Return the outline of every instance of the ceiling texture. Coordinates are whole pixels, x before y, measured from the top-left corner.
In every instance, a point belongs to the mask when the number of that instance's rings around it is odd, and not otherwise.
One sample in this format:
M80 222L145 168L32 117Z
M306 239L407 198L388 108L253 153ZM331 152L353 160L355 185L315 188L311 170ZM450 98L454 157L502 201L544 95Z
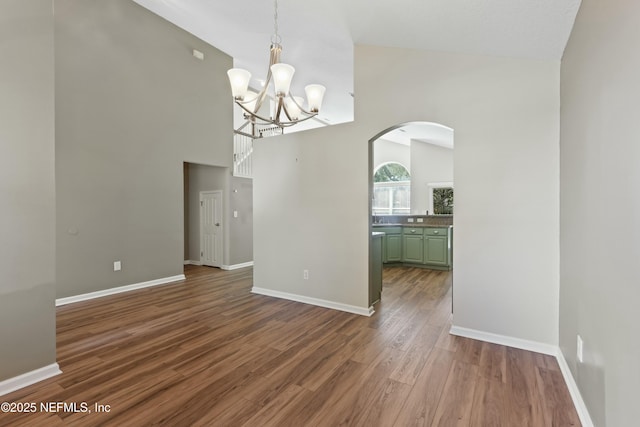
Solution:
M326 124L335 124L353 120L353 45L357 44L534 59L560 60L569 37L581 0L324 0L320 2L293 0L278 0L278 23L283 49L281 60L296 67L291 93L303 95L305 84L320 83L328 88L319 118ZM259 88L260 80L266 77L271 39L274 28L274 0L133 0L139 4L221 50L234 58L234 66L247 69L252 73L252 87Z

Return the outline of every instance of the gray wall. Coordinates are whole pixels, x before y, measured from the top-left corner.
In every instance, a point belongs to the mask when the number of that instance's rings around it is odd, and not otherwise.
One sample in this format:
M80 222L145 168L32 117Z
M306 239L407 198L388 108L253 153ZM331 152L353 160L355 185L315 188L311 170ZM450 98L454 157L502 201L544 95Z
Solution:
M183 161L230 167L232 159L232 110L226 72L232 65L231 58L129 0L92 1L80 0L55 0L56 105L57 231L57 297L64 297L181 274L183 270L184 236ZM204 52L205 60L201 61L191 56L194 48ZM114 272L112 263L117 260L122 261L122 271Z
M640 2L617 0L606 1L583 0L575 26L562 61L561 162L561 234L560 345L596 426L636 426L640 417L638 397L640 345L637 339L640 321L640 273L637 266L640 255L640 134L638 100L640 96L640 51L637 44L640 39ZM579 333L584 341L584 363L578 363L576 355L576 337Z
M410 146L383 139L385 137L377 139L374 143L373 158L373 173L383 164L393 162L402 164L411 174L411 157Z
M253 261L253 180L247 178L231 177L230 184L229 205L230 254L230 265L234 265L241 264ZM238 213L237 217L233 217L234 209Z
M356 46L355 67L355 122L262 140L254 150L254 283L257 287L338 302L364 308L368 306L369 179L368 140L391 126L412 121L437 122L455 129L454 180L456 187L454 249L454 326L557 346L558 339L559 246L559 61L539 61L365 46ZM413 97L398 89L398 81L412 88ZM303 269L309 269L309 280L303 280Z
M429 188L427 184L437 182L453 182L454 170L453 159L454 161L454 153L453 149L443 147L419 141L412 140L410 148L411 152L412 173L411 180L411 213L424 215L429 208ZM432 209L429 214L433 215Z
M0 196L3 200L0 204L0 381L55 363L55 214L54 147L53 12L51 0L3 0L0 4L0 94Z

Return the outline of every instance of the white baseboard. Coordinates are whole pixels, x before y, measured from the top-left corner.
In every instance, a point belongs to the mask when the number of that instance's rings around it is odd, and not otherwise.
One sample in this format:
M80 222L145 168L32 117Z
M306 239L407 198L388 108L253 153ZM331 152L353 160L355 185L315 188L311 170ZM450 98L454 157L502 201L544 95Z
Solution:
M464 337L511 347L535 352L555 356L557 353L557 346L548 344L511 337L477 330L454 326L452 326L449 332L453 335Z
M587 408L575 380L561 351L558 346L515 338L456 326L452 326L450 330L450 334L521 349L554 356L557 361L566 384L568 388L573 402L583 427L594 427Z
M252 289L252 293L279 298L303 303L317 306L351 313L366 316L370 316L374 313L372 308L366 308L345 304L309 297L283 292L263 288L253 287Z
M251 262L239 263L241 264L227 265L222 265L220 268L223 270L232 270L244 268L248 267L252 267L254 265L253 261L249 261Z
M124 286L73 296L56 299L56 306L60 306L73 303L102 297L106 296L130 291L174 282L182 280L186 280L184 274L173 276Z
M192 265L201 266L202 264L202 262L200 261L188 260L184 260L184 265Z
M2 396L17 390L47 379L62 373L57 362L49 365L0 382L0 396Z
M573 376L561 350L558 347L556 357L557 360L573 401L575 407L583 427L595 427L593 422Z

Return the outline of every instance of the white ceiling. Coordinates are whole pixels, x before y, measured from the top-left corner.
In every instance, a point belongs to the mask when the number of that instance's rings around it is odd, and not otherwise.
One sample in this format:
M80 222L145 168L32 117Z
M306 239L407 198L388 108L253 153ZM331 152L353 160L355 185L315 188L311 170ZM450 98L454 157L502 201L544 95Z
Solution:
M581 0L325 0L321 1L279 0L279 30L283 46L282 61L296 66L292 93L304 95L303 86L310 83L322 83L328 88L319 118L333 124L353 120L353 44L361 44L538 59L561 60ZM133 0L136 2L234 57L234 66L248 69L255 78L265 78L267 69L271 36L273 32L273 0Z
M454 130L441 124L424 122L420 123L415 122L407 124L399 128L393 130L381 136L379 138L400 144L409 146L412 140L431 144L451 149L453 149L454 143Z

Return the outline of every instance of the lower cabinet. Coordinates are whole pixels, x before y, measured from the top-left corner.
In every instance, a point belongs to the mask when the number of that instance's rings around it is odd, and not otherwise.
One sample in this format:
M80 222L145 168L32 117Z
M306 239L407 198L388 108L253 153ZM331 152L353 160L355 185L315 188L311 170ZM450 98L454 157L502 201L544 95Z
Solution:
M385 242L385 253L384 262L400 262L402 259L402 234L398 233L399 234L394 234L386 235Z
M447 229L441 228L427 228L424 232L424 263L434 265L445 266L449 266L449 250Z
M418 228L405 228L403 231L403 242L402 261L412 263L423 263L424 256L423 233L422 229Z
M389 226L387 227L375 227L374 231L381 231L385 233L382 244L383 263L389 263L397 262L441 270L451 270L451 229L447 227L420 227L398 226Z
M448 265L448 258L447 237L424 236L424 264L432 264L445 266Z
M374 231L384 232L383 244L382 248L383 260L384 263L393 262L400 262L402 259L402 226L389 226L387 227L374 227Z
M374 235L372 238L372 246L370 264L369 300L369 307L381 300L382 285L383 277L382 279L383 265L383 245L384 235Z

